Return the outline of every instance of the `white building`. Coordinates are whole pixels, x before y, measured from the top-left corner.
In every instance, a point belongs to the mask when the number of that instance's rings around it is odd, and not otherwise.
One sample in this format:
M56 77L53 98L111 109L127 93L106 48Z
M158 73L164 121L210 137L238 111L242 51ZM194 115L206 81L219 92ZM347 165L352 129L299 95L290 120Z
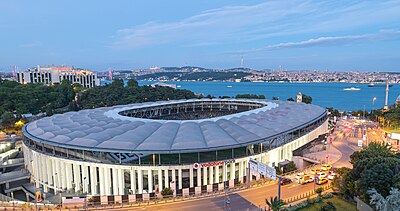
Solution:
M70 81L74 84L75 83L81 84L84 87L89 88L100 85L100 81L97 77L97 74L88 70L76 69L72 67L58 67L52 66L46 67L42 67L38 65L38 66L34 68L30 68L25 71L20 72L16 73L16 77L18 82L22 84L33 83L42 83L47 84L60 83L66 79Z
M31 174L37 188L43 188L45 192L53 191L58 192L86 193L96 196L136 196L149 193L158 195L166 186L176 190L178 194L197 194L203 190L212 191L245 182L249 176L247 169L250 158L271 166L277 165L281 161L292 159L293 151L326 133L328 129L326 110L314 105L282 101L238 99L192 99L188 100L154 102L93 109L54 115L30 123L23 128L24 140L24 158L27 169Z

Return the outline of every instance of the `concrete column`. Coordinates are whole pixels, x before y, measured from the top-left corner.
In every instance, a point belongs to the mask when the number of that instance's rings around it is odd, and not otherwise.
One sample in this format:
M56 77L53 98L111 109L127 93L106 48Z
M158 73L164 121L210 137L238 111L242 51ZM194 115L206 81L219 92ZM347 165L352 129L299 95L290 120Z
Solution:
M158 170L158 188L160 189L158 189L160 193L163 189L163 186L162 181L163 183L162 177L163 179L162 175L162 171L160 167Z
M54 185L53 178L53 172L51 159L47 158L45 161L46 165L46 170L48 185Z
M95 166L90 166L90 193L93 195L99 194L97 192L97 170Z
M197 170L197 186L202 186L201 179L201 170L200 166Z
M112 195L111 192L111 175L110 168L105 167L104 170L104 183L105 195Z
M169 170L167 169L164 170L165 178L165 188L168 188L170 186L169 181Z
M52 173L53 179L54 193L56 194L58 192L58 188L60 188L60 183L58 178L59 174L58 169L56 165L56 161L55 159L51 159L50 161L52 166Z
M131 188L133 194L137 193L136 192L137 187L136 186L136 174L135 170L131 169L130 172Z
M230 163L230 180L235 179L235 163Z
M150 169L148 169L148 192L149 193L153 192L153 177L152 170Z
M142 171L140 168L138 171L138 193L141 194L143 193L143 178Z
M178 188L181 189L182 189L182 170L180 167L178 170Z
M88 187L89 183L89 179L88 166L84 165L82 165L82 183L83 183L82 187L83 193L89 193L89 189ZM84 179L85 177L86 179L86 180Z
M39 182L37 181L40 181L40 177L41 171L40 173L38 166L39 168L40 163L38 159L37 153L33 154L33 160L34 176L36 183L36 188L39 188Z
M48 180L47 182L47 173L46 175L47 170L46 166L47 166L45 161L43 157L41 156L39 156L40 165L39 168L41 172L41 181L45 184L47 184ZM45 192L47 192L46 190Z
M118 181L119 183L118 178L118 172L117 168L113 167L115 168L112 168L112 178L113 182L112 187L113 187L113 191L112 195L118 195L119 192L118 189L119 186Z
M99 184L100 194L101 196L106 195L105 186L105 172L103 167L99 167Z
M173 169L172 172L172 180L170 180L174 182L174 184L176 184L176 169ZM175 186L176 186L177 185L175 185Z
M225 163L223 166L222 176L223 180L222 182L228 181L227 180L227 166Z
M194 180L193 167L191 166L189 170L189 179L190 185L189 183L190 187L189 185L190 188L194 187Z
M215 167L211 166L209 168L209 184L214 184L214 168ZM217 165L216 167L218 167Z
M65 163L65 170L66 174L65 175L65 179L67 190L71 190L72 188L73 179L72 168L72 164L68 163Z
M243 166L244 166L243 161L240 161L239 164L239 178L243 178L243 171L244 173Z
M208 185L208 183L207 178L208 180L207 171L207 167L203 167L203 185Z
M216 166L215 169L215 183L219 183L220 182L219 179L219 166Z
M124 191L125 186L124 175L124 170L120 168L118 170L118 183L119 195L124 195L125 193L125 189Z
M81 185L81 180L80 165L76 163L73 164L73 169L74 173L73 175L73 179L75 186L75 192L79 192Z
M65 163L62 161L58 159L56 159L56 163L58 167L59 173L58 177L59 177L60 184L60 188L64 190L67 188L66 185L66 178Z

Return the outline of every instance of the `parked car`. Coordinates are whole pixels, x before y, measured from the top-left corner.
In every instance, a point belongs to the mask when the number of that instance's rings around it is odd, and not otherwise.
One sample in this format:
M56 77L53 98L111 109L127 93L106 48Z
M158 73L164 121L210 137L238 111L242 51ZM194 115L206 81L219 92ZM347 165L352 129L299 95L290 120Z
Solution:
M332 167L332 165L326 164L325 164L320 168L324 171L327 171L331 169Z
M303 176L299 181L300 184L305 184L310 183L314 181L314 177L306 174L306 175Z
M320 172L316 175L320 178L326 178L327 177L327 173L323 172Z
M310 173L313 174L317 174L322 171L320 170L322 169L317 168L313 168Z
M300 182L299 183L300 180L305 174L302 172L298 173L297 174L295 177L295 180L298 181L299 184Z
M324 184L328 182L328 179L326 178L319 178L319 180L317 182L318 185L320 185Z
M337 174L333 172L329 175L328 174L328 179L331 180L332 180L337 177Z
M284 185L292 183L292 180L288 178L282 178L280 182L282 186L283 185Z

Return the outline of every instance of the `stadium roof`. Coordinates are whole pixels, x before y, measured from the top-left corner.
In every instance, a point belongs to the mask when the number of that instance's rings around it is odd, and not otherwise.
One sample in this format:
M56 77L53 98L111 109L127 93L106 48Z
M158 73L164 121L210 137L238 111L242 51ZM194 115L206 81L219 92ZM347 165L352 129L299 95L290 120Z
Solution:
M262 142L267 139L296 130L318 120L326 114L326 110L318 106L308 104L285 101L252 100L247 99L193 99L189 100L164 101L126 105L84 110L62 114L58 114L32 122L23 128L24 135L36 141L56 146L69 148L100 151L135 153L171 153L194 152L234 148ZM239 113L207 119L195 120L165 120L137 118L120 115L119 112L136 108L142 108L154 106L189 102L202 102L200 101L243 102L263 103L263 107Z

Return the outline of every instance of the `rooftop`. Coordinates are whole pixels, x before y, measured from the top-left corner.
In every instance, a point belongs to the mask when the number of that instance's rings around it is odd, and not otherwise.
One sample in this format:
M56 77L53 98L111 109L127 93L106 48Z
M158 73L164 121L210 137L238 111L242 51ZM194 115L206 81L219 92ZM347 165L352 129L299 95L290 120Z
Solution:
M100 151L136 153L171 153L205 151L241 147L253 143L259 143L266 139L296 130L318 120L326 114L326 110L318 106L308 104L285 101L253 100L247 99L193 99L189 100L165 101L106 107L62 114L58 114L35 121L24 127L24 135L36 141L62 147ZM152 109L170 105L175 106L181 104L199 105L203 102L207 104L213 103L217 104L234 105L242 103L262 105L256 108L232 114L208 118L181 120L140 118L122 115L122 112L138 109Z

